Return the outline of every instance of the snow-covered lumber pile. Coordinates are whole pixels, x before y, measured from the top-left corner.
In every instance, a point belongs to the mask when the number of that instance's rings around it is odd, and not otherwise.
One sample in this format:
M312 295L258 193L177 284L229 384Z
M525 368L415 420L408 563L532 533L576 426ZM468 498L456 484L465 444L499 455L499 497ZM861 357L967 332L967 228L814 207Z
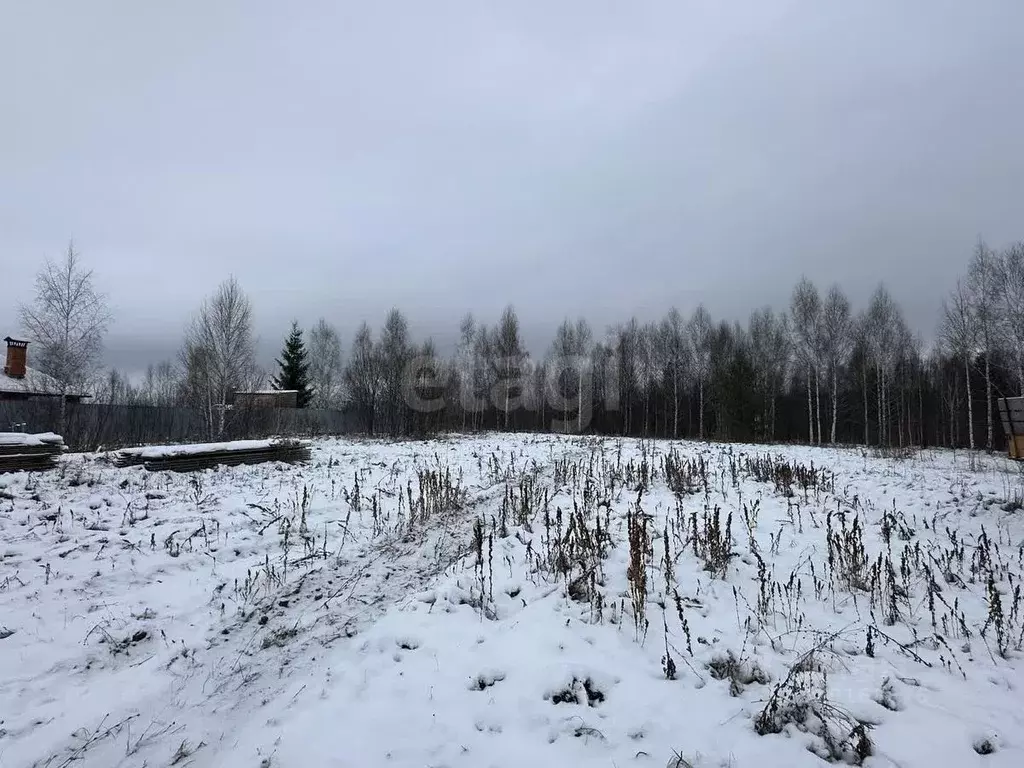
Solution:
M44 433L34 434L18 432L0 432L0 473L19 471L35 471L51 469L56 466L57 457L67 449L62 437L53 433Z
M292 439L270 439L266 440L243 440L215 443L151 446L118 450L112 457L113 463L120 467L141 465L148 470L194 471L222 465L256 464L273 461L292 462L307 461L311 455L308 443Z

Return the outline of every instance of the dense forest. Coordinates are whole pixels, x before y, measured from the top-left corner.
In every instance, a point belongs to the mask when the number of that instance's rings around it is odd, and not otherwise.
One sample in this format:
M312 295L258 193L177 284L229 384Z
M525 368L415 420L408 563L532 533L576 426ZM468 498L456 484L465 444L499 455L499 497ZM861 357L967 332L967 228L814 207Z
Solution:
M350 409L366 433L396 435L427 434L442 430L529 430L769 442L852 443L896 448L915 444L998 448L1004 444L994 399L1024 393L1024 242L996 250L979 240L960 281L943 301L934 334L927 342L909 329L899 305L881 283L865 307L854 308L838 284L822 290L804 277L794 288L788 308L756 308L745 323L718 320L702 305L687 316L671 308L659 322L642 324L633 318L597 333L584 318L566 320L554 331L551 346L538 354L524 348L516 309L508 306L492 326L466 315L453 356L441 357L430 340L416 342L402 311L392 308L378 334L363 323L343 357L338 332L322 319L304 337L296 326L288 337L289 382L301 367L302 401L311 407ZM255 365L251 304L232 277L196 313L178 359L151 367L138 385L112 370L97 394L109 401L157 404L193 404L212 409L233 390L265 386L268 376Z

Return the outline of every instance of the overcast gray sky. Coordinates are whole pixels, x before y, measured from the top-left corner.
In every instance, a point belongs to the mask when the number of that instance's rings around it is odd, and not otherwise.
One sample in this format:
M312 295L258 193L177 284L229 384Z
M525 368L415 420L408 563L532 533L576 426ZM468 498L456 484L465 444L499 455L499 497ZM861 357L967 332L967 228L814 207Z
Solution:
M418 334L450 339L467 309L492 322L507 302L515 305L534 344L565 315L585 314L597 327L630 317L654 318L674 304L686 313L703 300L716 318L744 319L759 304L783 306L802 272L824 287L838 280L860 306L881 279L888 284L917 331L932 333L939 301L956 279L979 233L995 246L1024 237L1024 2L1009 0L634 2L604 0L343 2L181 1L0 2L0 333L17 328L12 296L30 297L32 278L45 256L59 257L70 236L110 297L117 318L107 340L109 361L131 369L173 353L188 315L221 279L234 272L254 302L259 335L276 350L292 316L307 325L323 314L347 335L365 318L377 327L392 304L404 309Z

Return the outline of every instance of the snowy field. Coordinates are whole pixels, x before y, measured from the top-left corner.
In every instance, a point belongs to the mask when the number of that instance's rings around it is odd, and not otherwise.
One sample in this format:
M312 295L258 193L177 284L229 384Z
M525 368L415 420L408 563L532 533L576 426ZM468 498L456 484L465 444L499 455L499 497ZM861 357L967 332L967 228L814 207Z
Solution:
M214 768L628 766L797 768L833 761L905 768L1024 765L1024 664L1021 657L1024 487L1018 467L1001 458L928 451L892 459L862 451L499 435L418 442L320 441L309 464L243 466L186 475L113 467L100 456L66 455L51 473L0 475L0 766L208 766Z

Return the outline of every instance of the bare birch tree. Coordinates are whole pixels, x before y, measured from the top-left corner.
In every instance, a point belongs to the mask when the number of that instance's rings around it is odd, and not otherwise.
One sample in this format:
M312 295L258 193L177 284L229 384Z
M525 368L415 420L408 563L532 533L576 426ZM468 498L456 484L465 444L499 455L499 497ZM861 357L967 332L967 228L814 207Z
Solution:
M992 451L994 435L993 418L993 401L992 358L997 348L999 315L998 306L999 287L998 256L979 238L970 263L966 288L970 309L977 331L977 342L984 357L984 375L986 394L986 449Z
M220 285L214 294L205 300L187 328L183 348L179 356L184 369L187 389L193 403L203 408L211 437L222 435L225 427L225 410L234 391L259 386L263 375L255 363L255 339L253 333L252 305L236 279L231 277Z
M674 439L679 437L679 422L681 397L686 387L686 379L690 363L690 348L682 315L676 308L672 307L662 322L659 330L660 344L664 359L665 371L672 395L672 426L671 433Z
M902 352L900 345L906 326L902 313L884 285L880 284L873 295L867 314L869 324L868 331L868 339L871 346L871 354L877 373L876 389L878 408L878 436L880 445L889 445L891 441L890 416L890 378Z
M455 369L456 373L463 433L467 428L467 417L471 411L470 403L473 386L474 354L474 345L476 334L476 322L472 313L466 313L460 323L460 336L456 351Z
M774 441L776 414L776 400L786 383L790 354L790 335L786 315L776 315L770 308L766 307L751 314L748 327L751 361L757 376L757 386L762 402L762 437Z
M146 404L154 406L171 406L176 404L180 398L180 388L181 382L172 362L168 359L154 365L150 363L147 367L142 386L142 398Z
M579 317L575 325L574 342L574 366L577 377L577 433L583 432L584 426L584 418L589 418L593 405L593 374L589 352L593 342L593 333L585 318ZM589 398L589 402L584 403L584 398Z
M832 409L830 441L834 445L836 441L839 394L839 371L846 361L852 349L853 343L853 322L851 314L851 304L838 285L833 285L826 298L822 312L821 343L830 378Z
M314 394L311 406L315 408L336 408L341 400L341 381L343 373L342 353L340 336L336 328L322 317L312 328L309 335L309 375Z
M127 375L115 368L110 368L104 375L98 376L92 387L92 393L96 403L115 405L133 405L144 404L144 394L138 387L134 386Z
M603 339L594 343L589 352L589 369L591 373L593 385L593 403L606 427L610 414L617 413L620 409L621 384L619 362L615 351L614 340L609 329Z
M553 390L545 393L552 401L551 406L562 411L563 418L559 419L564 432L568 433L571 422L566 413L570 402L575 402L575 376L571 375L573 368L573 356L575 352L575 328L567 317L556 330L549 354L549 361L545 366L547 375L551 377L547 390Z
M866 446L870 444L870 422L869 405L870 401L869 378L870 369L875 366L875 347L872 340L871 319L868 310L862 310L855 318L853 324L853 335L854 349L858 352L860 380L863 410L863 444Z
M696 309L688 322L687 328L692 354L693 368L698 390L698 406L699 436L702 441L705 437L705 390L711 375L712 367L712 323L710 314L701 303Z
M372 339L372 332L364 321L357 330L352 346L352 350L344 372L347 402L355 411L369 434L374 435L377 424L376 418L383 384L383 380L378 350Z
M654 324L646 324L639 329L637 340L637 382L638 392L641 398L643 418L642 435L647 436L651 427L650 420L652 416L657 420L657 414L652 413L651 402L653 391L661 375L660 364L658 357L658 327Z
M463 408L470 407L474 431L483 427L488 405L492 403L492 396L499 373L491 366L494 333L485 325L481 325L477 328L473 342L470 391L466 393Z
M820 362L821 302L817 289L811 281L803 277L794 290L791 301L792 329L794 333L794 344L800 364L805 372L807 393L809 442L813 444L820 443L821 434L820 417L820 393L818 381L818 374ZM818 395L816 409L813 395Z
M592 332L585 320L581 317L574 323L566 318L557 330L549 352L550 362L545 368L550 381L543 391L550 395L550 389L557 389L557 400L563 413L575 405L576 415L574 428L577 433L583 431L585 418L589 419L592 402L584 403L584 397L592 398L592 388L589 376L590 366L589 350L592 343ZM569 418L559 419L564 432L568 432L573 425Z
M1011 358L1018 385L1018 395L1024 395L1024 242L1018 242L1008 247L1000 254L996 264L997 273L995 281L998 287L999 311L1003 321L999 324L1004 341Z
M414 353L410 343L407 318L396 308L392 308L386 317L379 343L379 353L382 381L381 400L380 404L385 425L393 436L401 434L407 429L408 408L403 395L405 387L404 378L407 372L407 366Z
M59 263L48 259L36 278L34 304L19 306L20 323L32 341L38 346L40 367L56 380L56 394L60 395L59 428L63 433L66 426L66 410L68 393L81 392L100 362L104 335L112 318L105 295L95 289L92 270L83 269L79 255L70 242L64 257Z
M643 376L641 358L642 328L634 316L626 323L617 327L613 331L615 356L618 368L620 394L622 402L622 434L630 434L634 426L635 404L640 394Z

